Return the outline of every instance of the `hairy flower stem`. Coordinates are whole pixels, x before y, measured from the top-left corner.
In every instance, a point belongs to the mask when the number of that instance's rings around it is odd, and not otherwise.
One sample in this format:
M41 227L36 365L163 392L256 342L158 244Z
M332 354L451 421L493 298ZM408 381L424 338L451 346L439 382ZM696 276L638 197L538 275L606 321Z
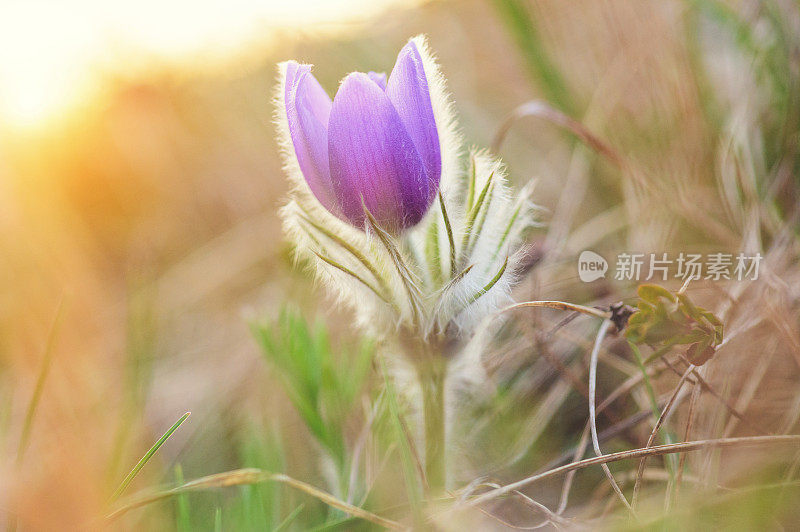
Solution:
M425 474L430 494L434 495L442 493L445 489L446 475L445 445L445 384L447 369L447 362L443 357L435 356L418 365L417 370L422 394L424 425L425 449Z

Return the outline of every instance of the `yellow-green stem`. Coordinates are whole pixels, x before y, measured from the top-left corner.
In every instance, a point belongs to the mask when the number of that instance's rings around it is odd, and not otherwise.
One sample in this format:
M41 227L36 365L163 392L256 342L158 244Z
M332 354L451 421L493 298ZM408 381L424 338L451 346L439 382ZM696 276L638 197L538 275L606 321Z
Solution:
M425 474L430 494L442 493L445 488L446 478L445 439L445 383L447 368L447 362L442 358L436 357L437 359L420 364L418 368L418 376L422 392L425 441Z

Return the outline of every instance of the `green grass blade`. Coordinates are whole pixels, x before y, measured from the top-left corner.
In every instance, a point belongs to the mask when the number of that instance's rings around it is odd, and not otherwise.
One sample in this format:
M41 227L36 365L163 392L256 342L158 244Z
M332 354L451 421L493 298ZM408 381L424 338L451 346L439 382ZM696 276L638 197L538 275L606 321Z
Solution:
M656 420L660 417L661 413L655 392L646 369L645 361L637 345L629 341L630 346L643 377L643 380L654 418ZM668 456L665 461L670 478L674 483L674 476L676 472L678 464L678 456ZM673 443L677 440L670 431L664 428L663 442L667 444Z
M188 496L185 494L181 494L176 497L176 527L178 531L185 532L191 531L191 524L189 510L189 505ZM180 464L177 464L174 469L174 475L176 484L180 485L184 483L184 478L182 468Z
M279 532L286 529L300 514L304 508L305 504L301 504L291 512L272 532Z
M164 433L139 461L123 480L111 497L109 502L112 503L117 500L139 472L149 460L166 441L180 426L189 416L191 412L186 412Z
M543 91L546 98L567 113L576 114L577 109L571 93L560 71L548 55L541 39L533 17L523 0L494 0L494 5L506 27L519 48L525 60L530 75Z
M17 457L17 464L21 463L25 451L28 445L35 415L40 401L52 361L55 340L63 315L63 298L59 303L54 321L51 327L46 344L41 368L37 378L33 394L27 408L22 431L19 443Z

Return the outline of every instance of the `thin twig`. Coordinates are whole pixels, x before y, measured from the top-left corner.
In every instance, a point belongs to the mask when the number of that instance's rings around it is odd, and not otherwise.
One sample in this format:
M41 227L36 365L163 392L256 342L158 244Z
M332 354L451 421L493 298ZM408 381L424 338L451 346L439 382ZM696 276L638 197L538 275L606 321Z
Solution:
M573 527L574 528L577 524L573 521L567 519L554 512L542 504L521 492L516 490L515 493L530 505L546 514L549 520L553 522Z
M724 406L729 413L751 428L761 433L772 434L772 431L768 430L756 423L747 419L704 378L698 368L695 368L691 375L698 381L703 390L708 392ZM681 372L671 363L665 357L661 359L667 367L673 371L676 375L680 376ZM678 354L681 361L688 367L692 363L682 354Z
M589 391L586 383L576 375L556 356L552 353L547 343L542 337L542 335L537 335L535 341L540 354L564 379L570 383L573 388L581 394L584 398L589 399ZM617 423L620 421L618 417L614 415L612 411L605 410L604 413L612 423Z
M645 448L650 448L655 440L657 434L670 412L684 384L689 376L694 370L695 366L691 365L684 373L677 384L668 402L662 411L652 430L647 442ZM644 456L640 460L633 490L631 505L635 509L643 476L648 456Z
M397 419L404 437L406 441L413 459L414 465L418 475L425 489L429 489L430 487L428 483L427 477L423 463L415 444L410 430L404 418L398 414Z
M772 343L764 351L764 356L758 358L755 367L750 368L747 374L747 380L745 384L737 394L736 409L741 412L746 412L751 402L757 393L767 371L770 367L776 352L775 348L777 343L777 339L773 339ZM722 436L727 437L733 435L740 419L736 417L730 417L723 431Z
M564 318L560 321L548 331L545 334L545 340L550 341L553 336L559 332L562 328L570 323L582 314L578 312L573 312Z
M567 473L562 489L559 506L556 512L559 515L563 514L568 504L569 495L574 478L577 473L577 469ZM589 426L588 422L583 431L576 452L575 450L574 459L578 460L582 459L588 445L589 437Z
M684 434L684 441L688 441L691 431L693 423L695 409L701 393L702 389L699 383L694 386L688 409L686 428ZM674 492L671 498L673 499L677 499L681 485L687 453L681 453L674 485ZM670 499L669 497L667 500L667 510L669 509Z
M645 410L641 410L629 416L620 422L599 432L598 439L601 444L635 427L652 416L652 412ZM570 451L564 453L554 460L549 461L547 465L539 470L544 470L561 465L575 459L576 455L582 457L584 453L578 453L578 446L574 446ZM588 419L585 425L585 430L589 431L589 422ZM597 413L602 412L598 406Z
M606 464L624 460L640 458L644 456L658 456L704 449L754 445L775 444L800 444L800 435L771 435L767 436L758 436L714 439L682 442L669 444L657 445L650 448L640 448L597 456L570 463L523 479L486 493L465 502L464 506L473 507L482 504L539 481L556 476L560 474L594 465Z
M534 530L539 529L551 523L558 524L575 528L577 524L573 521L559 515L537 501L519 491L515 490L513 494L521 499L528 505L543 513L546 517L542 522L537 525L529 526L516 526L502 520L487 511L480 509L484 514L502 523L510 528L525 530ZM494 482L482 482L474 486L474 488L488 487L496 489L502 486Z
M598 333L591 353L590 362L589 389L589 413L591 434L593 447L597 456L601 456L602 454L597 436L595 399L596 395L596 383L598 356L600 348L608 330L613 325L611 321L605 320L602 324ZM612 487L617 495L626 507L633 513L633 509L622 492L615 480L610 470L606 464L602 464L602 468Z

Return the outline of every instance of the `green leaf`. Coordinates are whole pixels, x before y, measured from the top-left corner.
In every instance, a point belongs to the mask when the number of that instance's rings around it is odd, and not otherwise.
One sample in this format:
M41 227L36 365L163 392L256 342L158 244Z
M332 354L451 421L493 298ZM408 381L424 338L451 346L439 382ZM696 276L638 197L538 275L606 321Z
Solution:
M666 289L658 285L652 284L641 284L637 290L638 296L643 300L653 304L653 305L657 305L662 297L672 302L676 301L676 296L674 295Z
M507 268L508 262L508 257L506 257L500 269L490 281L481 289L472 296L468 301L468 305L474 303L478 299L487 293L502 277Z
M440 189L438 195L439 202L446 231L448 237L448 241L450 254L450 275L452 279L456 274L456 252L452 227L448 216L444 200Z
M439 241L439 233L437 220L435 218L431 223L428 229L425 246L426 261L430 267L432 280L435 287L442 284L442 272Z
M327 327L322 322L310 326L299 312L284 308L275 322L255 324L251 327L265 358L275 370L285 392L313 437L325 448L344 475L347 457L344 433L346 421L367 379L375 349L374 343L370 341L351 342L334 348L331 344Z
M494 189L494 184L493 182L489 189L486 198L482 203L483 208L480 211L480 217L476 220L477 222L472 231L472 235L470 235L470 242L464 256L470 256L480 236L491 205ZM474 234L474 240L472 237Z
M313 253L321 260L326 263L350 276L358 281L373 292L378 298L387 303L390 303L386 295L382 294L379 290L352 270L330 258L315 251Z
M110 499L109 503L116 501L139 472L149 460L166 441L180 426L189 416L191 412L186 412L161 436L137 463L124 479L112 495Z
M483 187L475 204L468 211L464 232L461 244L461 261L466 260L467 256L467 250L476 218L482 207L487 194L493 180L494 173L491 173Z

